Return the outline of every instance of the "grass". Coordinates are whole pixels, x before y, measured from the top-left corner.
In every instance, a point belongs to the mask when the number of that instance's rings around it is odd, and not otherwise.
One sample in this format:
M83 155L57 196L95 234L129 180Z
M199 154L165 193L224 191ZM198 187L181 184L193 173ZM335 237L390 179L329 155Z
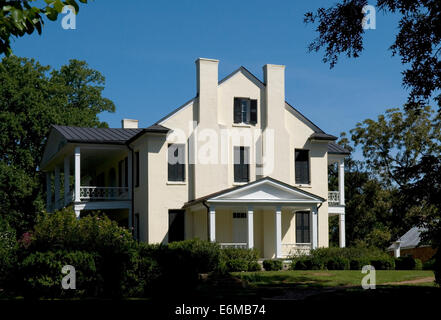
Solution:
M312 270L310 271L277 271L251 272L233 273L234 276L244 281L249 285L253 287L266 287L270 286L283 287L289 286L302 287L334 287L361 286L361 281L366 274L362 274L361 271L353 270L337 270L333 271L323 270ZM433 277L433 271L419 270L378 270L376 273L376 286L388 283L414 280ZM423 283L418 283L418 286L434 286L434 282L431 280Z

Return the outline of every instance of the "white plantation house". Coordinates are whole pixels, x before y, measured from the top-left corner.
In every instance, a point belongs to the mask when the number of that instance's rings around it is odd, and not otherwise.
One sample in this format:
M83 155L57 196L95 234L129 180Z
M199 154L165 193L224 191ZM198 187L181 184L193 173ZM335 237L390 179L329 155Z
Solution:
M111 217L132 230L135 238L150 243L164 243L197 237L217 242L222 246L257 248L263 258L281 258L297 251L328 246L328 221L330 215L340 215L340 246L345 246L344 161L349 152L335 143L336 137L325 133L285 100L285 67L280 65L265 65L263 82L242 67L218 81L218 60L201 58L196 60L196 96L148 128L138 128L138 120L122 119L122 128L80 128L54 125L48 138L40 169L47 173L47 210L51 211L71 205L79 218L86 210L103 210ZM328 190L328 166L337 162L339 169L339 190Z

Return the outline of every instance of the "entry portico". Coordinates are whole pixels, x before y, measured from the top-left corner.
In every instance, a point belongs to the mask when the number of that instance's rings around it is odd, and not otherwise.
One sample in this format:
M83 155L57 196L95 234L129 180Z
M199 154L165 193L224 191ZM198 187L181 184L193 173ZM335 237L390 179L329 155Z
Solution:
M192 224L193 212L202 211L204 205L207 215L207 238L213 242L217 242L223 247L237 247L258 248L264 258L282 258L294 254L298 251L307 251L318 247L318 217L320 205L326 200L318 196L269 177L265 177L250 183L220 191L216 193L188 202L184 207L186 211L186 224ZM296 221L302 222L295 215L307 213L308 221L304 221L301 225L296 225ZM187 227L188 238L194 237L198 232ZM299 237L296 232L301 233L307 232L306 237ZM237 223L243 217L244 223ZM243 240L237 243L238 238Z

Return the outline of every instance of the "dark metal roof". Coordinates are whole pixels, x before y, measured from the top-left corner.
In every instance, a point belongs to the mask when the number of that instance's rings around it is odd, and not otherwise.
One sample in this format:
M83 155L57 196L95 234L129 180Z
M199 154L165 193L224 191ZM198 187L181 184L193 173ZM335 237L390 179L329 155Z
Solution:
M337 140L337 137L334 136L329 134L319 132L315 132L308 138L314 140L318 140L329 141L329 140L333 141Z
M148 128L125 129L121 128L93 128L83 127L65 126L53 125L53 128L59 132L68 142L85 143L94 143L117 144L125 144L129 141L133 141L134 137L138 137L142 134L147 132L156 133L167 133L169 129L159 125L154 125Z
M328 145L328 153L331 154L336 154L349 155L350 153L350 151L335 143L334 142L330 142Z
M249 186L265 180L271 181L304 194L309 196L314 197L322 201L327 201L323 198L314 194L298 188L273 178L267 176L243 185L237 186L232 187L221 190L193 200L186 202L183 207L184 208L203 202L209 199L229 192L234 190L238 190Z

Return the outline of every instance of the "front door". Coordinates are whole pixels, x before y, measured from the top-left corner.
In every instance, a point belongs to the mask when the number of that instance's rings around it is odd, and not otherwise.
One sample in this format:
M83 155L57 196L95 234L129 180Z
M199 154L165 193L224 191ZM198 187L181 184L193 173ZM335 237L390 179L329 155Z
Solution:
M247 243L247 220L246 213L242 212L234 212L233 215L233 242L236 243Z
M183 210L169 210L169 223L168 242L180 241L184 240L185 235L184 230L184 217L185 211Z

